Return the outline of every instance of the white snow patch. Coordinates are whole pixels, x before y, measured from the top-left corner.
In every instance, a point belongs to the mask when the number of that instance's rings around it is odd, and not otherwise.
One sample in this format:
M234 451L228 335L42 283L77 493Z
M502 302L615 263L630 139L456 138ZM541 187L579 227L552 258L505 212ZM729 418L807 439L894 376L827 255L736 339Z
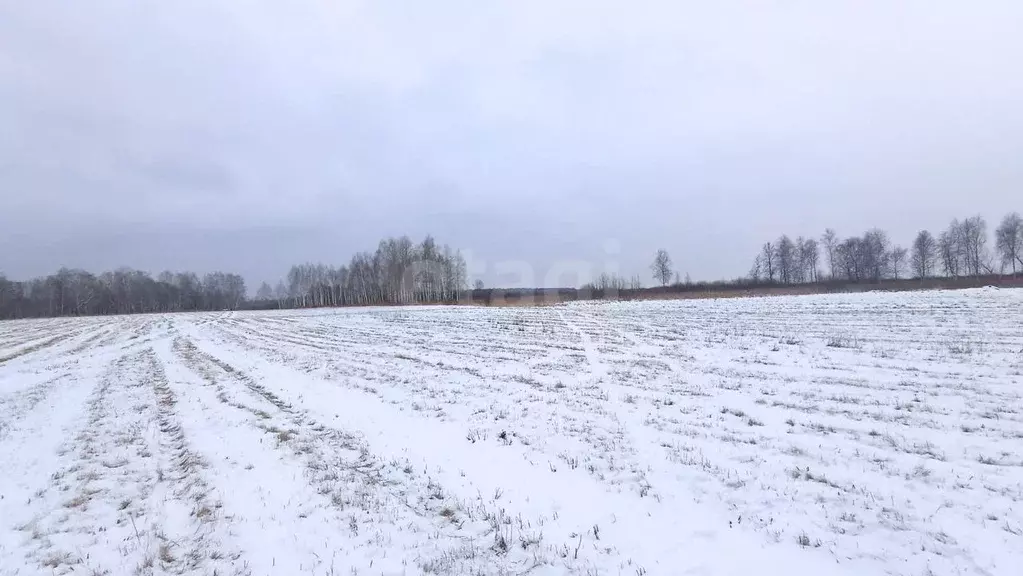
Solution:
M982 290L623 303L587 303L541 308L414 307L70 319L0 323L0 574L214 574L906 574L1010 574L1023 563L1023 330L1023 291Z

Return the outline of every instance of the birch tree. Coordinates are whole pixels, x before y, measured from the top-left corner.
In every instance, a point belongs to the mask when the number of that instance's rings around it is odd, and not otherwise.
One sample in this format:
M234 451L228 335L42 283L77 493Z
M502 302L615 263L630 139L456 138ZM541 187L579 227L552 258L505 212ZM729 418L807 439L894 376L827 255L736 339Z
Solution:
M834 279L836 276L837 267L836 266L836 250L839 243L838 237L836 233L832 228L827 228L822 236L821 241L828 259L829 273L830 278Z
M1012 274L1016 275L1018 270L1023 268L1023 219L1018 213L1014 212L1005 216L995 232L995 243L1002 269L1011 268Z
M763 245L761 252L761 263L763 267L763 272L770 283L775 282L777 271L777 259L775 247L771 242L768 242Z
M652 277L663 286L667 286L671 280L672 276L672 261L667 251L663 249L659 249L656 254L654 260L651 265Z
M893 277L895 280L899 280L901 272L906 262L908 250L900 246L897 246L892 249L890 257L890 265Z
M937 249L937 243L932 234L926 230L921 230L917 235L914 241L910 258L912 271L917 278L926 278L932 275Z

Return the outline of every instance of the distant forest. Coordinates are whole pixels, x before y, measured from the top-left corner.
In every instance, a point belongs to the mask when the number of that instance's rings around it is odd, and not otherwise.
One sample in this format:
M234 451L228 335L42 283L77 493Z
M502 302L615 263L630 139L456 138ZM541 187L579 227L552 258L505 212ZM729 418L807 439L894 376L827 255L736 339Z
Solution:
M147 272L125 268L96 275L83 270L62 268L54 274L24 282L9 281L0 273L0 319L165 312L233 310L252 308L290 308L379 304L454 303L464 294L466 283L466 263L460 252L438 245L431 236L416 245L407 237L382 240L376 251L356 253L347 266L333 267L320 264L302 264L291 267L286 279L273 287L264 282L257 290L255 299L249 299L244 279L238 274L215 272L201 276L190 272L163 272L154 278Z
M249 299L244 280L237 274L214 272L201 276L188 272L161 272L155 279L149 273L125 268L97 275L81 270L63 268L52 275L23 282L10 281L0 274L0 319L162 312L466 302L488 304L527 297L558 301L592 298L638 298L684 292L765 289L817 285L840 289L845 286L889 283L910 279L985 279L1023 272L1023 220L1017 212L1004 216L992 237L981 215L954 221L936 236L926 229L919 232L908 249L892 243L887 233L875 228L855 237L841 238L830 228L819 239L783 236L764 244L755 256L749 273L735 280L693 283L679 274L666 250L659 250L650 266L655 288L644 288L638 275L628 279L605 273L581 288L511 290L485 289L479 281L469 290L465 261L460 252L439 244L429 236L417 245L406 236L382 240L374 252L357 252L347 265L300 264L292 266L285 278L272 286L264 281ZM919 282L920 287L940 284ZM975 285L964 281L953 286Z

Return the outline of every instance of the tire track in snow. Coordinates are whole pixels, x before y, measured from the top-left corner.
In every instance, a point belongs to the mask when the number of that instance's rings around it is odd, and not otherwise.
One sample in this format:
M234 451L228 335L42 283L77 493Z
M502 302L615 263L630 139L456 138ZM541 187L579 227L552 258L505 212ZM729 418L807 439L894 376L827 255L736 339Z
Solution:
M532 551L532 566L554 566L572 573L585 573L599 564L594 557L609 556L618 558L619 570L642 571L623 551L612 544L604 545L600 542L602 521L615 517L589 513L559 515L562 504L543 489L535 493L536 502L526 493L508 491L508 481L514 482L521 491L526 485L534 490L545 485L555 485L570 500L579 493L588 494L591 501L604 496L607 487L568 469L557 472L560 467L520 452L524 445L508 449L511 459L501 458L499 466L482 474L482 483L477 484L463 471L458 475L452 465L463 452L464 430L458 431L458 423L400 413L401 408L374 401L369 422L389 422L398 430L423 430L425 438L434 438L438 446L451 446L451 453L442 458L422 457L439 449L444 454L445 448L422 451L423 438L416 438L416 450L406 446L396 452L393 444L386 447L387 454L399 454L406 460L411 457L432 474L436 474L454 497L460 513L465 512L470 519L481 517L493 524L487 534L492 534L499 549L517 541L522 548ZM367 421L364 415L355 428L368 434L379 435L379 424L366 426ZM481 437L478 454L489 462L488 445L500 444L498 437L489 442ZM583 517L602 518L601 523L587 522ZM564 509L579 511L574 501ZM525 506L522 512L516 512L516 503ZM329 396L333 389L321 391ZM547 538L548 530L555 538ZM398 432L400 437L410 432Z
M607 365L602 361L600 351L590 336L574 322L565 317L564 313L559 310L559 315L564 323L579 336L587 361L589 372L586 379L594 385L598 385L614 393L614 397L608 396L604 403L620 426L616 434L620 441L620 456L627 464L627 473L617 475L611 479L611 484L625 484L641 497L650 496L660 501L661 496L652 485L648 477L649 468L644 468L637 457L639 452L656 445L656 441L646 430L645 423L624 406L629 402L630 395L627 388L618 384L610 377Z
M480 494L493 494L493 503L516 531L507 541L529 540L531 528L541 533L535 560L551 573L661 574L700 573L738 574L752 562L771 566L787 560L796 573L846 573L841 569L826 569L830 562L806 556L793 561L783 550L765 549L758 535L727 530L727 518L715 507L695 506L685 493L665 496L663 503L622 491L609 491L605 484L592 481L583 470L549 469L545 462L531 462L530 448L517 444L506 445L495 440L467 444L458 424L412 414L356 391L291 369L276 367L271 361L254 357L250 351L221 343L214 344L199 340L201 346L258 376L262 384L290 403L324 420L340 416L348 425L364 434L375 453L406 458L428 470L455 498ZM733 553L738 548L745 552L740 556Z
M18 421L13 422L0 442L0 461L4 469L0 477L0 570L2 574L37 574L34 556L36 534L26 528L39 517L60 506L51 500L43 498L61 474L63 456L68 453L67 436L77 428L77 422L85 419L82 408L96 388L89 385L89 372L84 367L74 374L68 374L53 384L61 388L61 394L52 396L47 411L37 410L26 411Z
M0 442L6 435L20 420L24 418L44 400L48 397L56 386L67 379L72 374L68 372L33 385L26 389L14 392L0 398Z
M246 339L233 334L234 327L213 326L218 335L233 343L304 372L316 372L347 386L431 418L437 418L466 426L471 438L506 436L532 446L532 459L554 470L582 468L604 485L646 496L650 489L621 425L607 408L608 398L602 381L585 379L570 388L552 385L548 390L529 379L473 371L461 374L446 361L435 363L405 355L398 356L400 365L376 363L390 356L378 354L360 361L352 359L348 351L328 341L314 347L306 343L283 349L275 334L252 332ZM511 394L515 399L509 404L492 402L495 396ZM403 341L392 344L399 350L410 350L411 343ZM558 437L553 450L546 449L552 436ZM582 351L576 339L568 349ZM537 427L537 421L546 423L544 427Z
M535 381L506 375L488 375L476 370L461 373L447 361L434 362L402 354L388 364L377 363L390 356L362 354L363 360L352 359L349 351L330 343L314 347L305 342L283 350L275 334L260 334L254 331L244 338L221 326L215 326L218 336L268 358L306 373L315 372L344 385L429 417L466 425L469 437L499 437L502 432L534 447L534 459L553 468L584 469L601 482L619 489L624 488L645 496L649 489L642 472L635 463L620 424L606 409L607 397L601 381L585 380L570 388L554 386L548 390L537 389ZM561 439L555 452L544 451L551 435L570 437L568 443ZM496 395L511 395L516 399L507 405L492 402ZM555 428L538 428L537 420L546 423L555 422ZM397 344L400 350L409 350L409 342ZM576 342L570 349L581 351ZM549 416L538 419L540 412Z
M225 523L231 519L222 517L222 497L206 481L205 475L208 464L190 444L177 411L178 398L168 381L163 364L150 347L144 355L149 367L148 373L156 398L156 419L161 434L160 441L161 451L167 458L169 495L165 497L163 511L166 517L160 526L165 530L158 537L161 541L158 559L163 569L178 573L249 574L248 567L238 560L242 554L232 546Z
M240 370L201 350L186 339L176 340L173 353L185 366L206 381L201 410L210 434L231 435L232 453L220 452L211 447L211 460L228 462L221 474L223 481L245 487L246 494L259 495L262 501L245 512L241 503L229 507L245 518L244 525L261 525L268 539L278 543L276 555L268 558L264 552L251 550L247 557L258 570L281 565L291 570L401 571L409 564L424 572L451 574L499 574L526 569L536 563L529 554L540 545L541 537L516 543L512 536L514 519L480 501L460 501L449 495L430 475L422 474L407 460L395 459L385 463L371 455L362 439L337 428L324 426L279 398ZM214 410L213 401L236 409L231 413ZM289 536L299 530L307 537L298 542ZM276 486L267 485L267 478L276 479Z
M16 349L0 357L0 366L13 360L41 351L54 346L76 335L75 333L72 333L50 337L40 342L31 345Z
M42 381L0 396L0 442L7 432L36 408L43 404L60 384L69 380L74 373L81 370L82 364L88 362L95 355L98 338L108 332L99 329L96 334L87 339L67 353L71 358L45 366L41 372L38 366L30 364L28 368L7 376L0 374L0 381L9 380L17 385L23 380L38 380L40 374L46 375L58 372L57 376L49 377Z
M104 490L96 487L102 475L95 465L99 455L98 441L100 429L110 410L109 396L113 385L127 356L112 363L94 387L85 406L86 418L83 424L74 435L66 441L59 454L69 456L68 461L52 475L50 485L41 488L33 495L42 502L42 511L28 522L17 528L26 534L27 548L26 559L36 561L39 566L56 574L66 574L81 566L102 574L108 572L91 559L91 554L83 554L79 551L96 546L98 539L93 534L97 527L91 520L95 497Z
M43 342L53 336L55 331L61 326L55 321L34 321L22 320L20 321L5 321L4 324L10 326L16 326L21 329L10 330L0 336L0 358L5 358L23 349Z
M51 485L37 491L39 514L18 527L25 534L26 559L33 560L48 572L63 574L85 569L91 574L149 574L234 573L219 542L211 536L215 530L217 505L208 492L198 469L201 463L190 451L173 414L174 399L167 390L160 366L149 349L124 355L114 361L96 385L86 405L87 418L77 434L64 445L69 461L51 476Z

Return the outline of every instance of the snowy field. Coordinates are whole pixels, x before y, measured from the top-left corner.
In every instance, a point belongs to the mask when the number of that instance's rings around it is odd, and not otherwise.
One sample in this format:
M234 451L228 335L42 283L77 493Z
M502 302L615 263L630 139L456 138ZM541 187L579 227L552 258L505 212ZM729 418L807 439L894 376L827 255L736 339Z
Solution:
M0 323L0 574L460 574L745 575L1019 575L1023 564L1023 291L989 290L573 305L538 308L422 307L88 318Z

